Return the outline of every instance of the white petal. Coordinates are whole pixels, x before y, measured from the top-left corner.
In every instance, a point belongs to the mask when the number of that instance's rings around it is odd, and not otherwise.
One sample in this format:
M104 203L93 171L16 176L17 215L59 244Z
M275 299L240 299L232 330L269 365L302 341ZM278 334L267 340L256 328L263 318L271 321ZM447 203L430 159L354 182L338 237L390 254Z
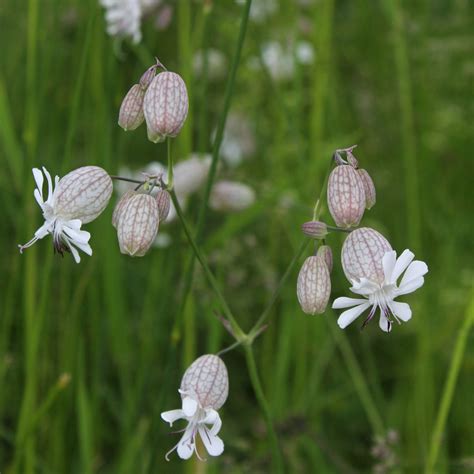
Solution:
M385 279L385 281L391 281L391 277L397 260L396 257L396 252L392 250L393 251L386 252L383 257L382 260L382 265L384 273Z
M370 303L366 302L367 303L361 304L351 309L347 310L340 315L337 322L340 328L344 329L346 327L350 324L370 306Z
M47 180L48 184L48 197L46 201L46 202L50 204L52 200L53 196L53 188L51 176L49 172L47 171L45 167L42 168Z
M42 239L52 231L52 222L46 222L39 228L38 228L34 235L36 239Z
M44 203L42 195L38 189L35 189L34 191L34 195L35 199L40 207L43 208L43 205Z
M407 249L402 252L402 253L397 260L392 273L388 281L391 283L395 283L411 262L414 257L414 253Z
M224 450L224 444L222 440L217 436L212 435L210 431L203 426L199 426L198 430L204 445L209 455L214 456L219 456Z
M400 287L401 287L420 277L424 276L428 272L428 268L425 262L419 261L415 261L410 264L405 273L400 283Z
M332 308L335 309L339 309L351 307L355 306L360 304L367 303L367 299L352 298L344 297L340 297L333 301Z
M36 185L37 189L42 197L43 193L43 188L44 178L42 173L40 169L36 168L33 168L32 171Z
M161 413L161 418L172 426L172 425L176 420L181 419L185 419L186 417L184 413L181 409L174 409L176 410L171 410L164 412Z
M371 294L380 289L380 285L371 281L366 278L361 278L359 282L352 281L353 286L349 289L354 293L364 296L372 295Z
M188 397L185 397L182 401L182 410L187 417L191 417L196 413L198 406L198 402L192 398Z
M400 286L396 291L396 296L398 296L408 294L414 292L424 284L424 279L425 278L422 277L412 280L406 284Z
M76 248L72 246L69 239L65 238L64 239L68 245L69 248L71 252L76 263L80 263L81 259L79 253Z
M399 302L392 302L390 305L391 308L396 317L397 317L403 321L408 321L412 316L412 312L410 307L407 303Z
M81 230L77 230L72 228L68 226L69 222L67 224L63 225L62 231L77 244L87 244L90 239L91 236L89 232Z
M178 456L182 459L189 459L192 455L195 449L195 444L194 433L195 425L189 424L177 446L177 450Z
M388 319L384 316L382 312L380 314L379 325L380 329L385 332L390 332L391 330L391 324Z
M219 415L216 410L210 409L205 413L207 413L205 419L200 423L205 424L212 424L212 427L210 428L210 432L214 437L219 432L222 426L222 422Z

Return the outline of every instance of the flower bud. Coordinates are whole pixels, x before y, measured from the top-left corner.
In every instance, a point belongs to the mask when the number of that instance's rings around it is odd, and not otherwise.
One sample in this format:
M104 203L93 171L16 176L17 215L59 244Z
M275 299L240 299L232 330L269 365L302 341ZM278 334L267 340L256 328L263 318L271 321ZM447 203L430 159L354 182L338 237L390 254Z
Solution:
M180 391L183 399L186 394L197 400L202 408L210 408L217 410L224 404L228 396L229 384L227 369L221 358L215 355L209 354L200 357L194 361L184 373L181 383Z
M162 189L160 190L159 190L156 196L156 201L158 206L159 220L161 221L165 221L168 216L170 209L170 196L167 190Z
M178 134L182 127L186 118L188 110L188 97L185 83L178 74L166 71L158 74L154 78L146 91L144 101L144 112L148 133L148 138L155 143L164 141L168 137L174 137Z
M128 190L121 196L114 209L112 217L112 225L116 228L117 228L120 215L125 205L129 199L133 196L137 194L136 191L130 190Z
M357 169L359 165L358 162L358 161L355 156L354 156L350 150L349 149L346 153L347 162L354 168Z
M117 231L120 249L121 253L133 256L144 256L152 244L158 231L159 222L158 207L155 198L148 194L137 194L127 199L118 217Z
M130 130L134 130L140 126L144 120L143 106L145 94L145 91L139 84L134 84L123 100L120 108L118 124L126 131Z
M221 181L214 184L212 189L209 201L209 204L212 209L219 211L241 211L252 205L255 201L255 193L253 189L243 183L227 181Z
M376 193L375 186L372 179L369 174L365 169L358 169L357 171L362 180L364 188L366 203L365 205L368 210L375 204L376 200Z
M329 178L327 190L327 197L329 209L332 216L338 227L347 228L358 225L363 215L365 207L365 199L364 186L361 178L356 170L351 165L342 165L334 168Z
M297 285L297 294L298 300L303 311L307 314L323 314L327 306L331 291L331 284L329 271L325 262L321 256L310 256L305 261L298 276Z
M322 257L326 264L330 273L332 272L333 266L333 254L331 248L327 245L323 245L318 248L317 255L318 256Z
M302 232L309 237L316 239L324 239L328 233L327 226L324 222L318 221L308 221L302 225Z
M105 170L96 166L83 166L69 173L59 180L54 193L54 206L55 214L64 219L78 219L84 224L92 221L100 215L106 207L110 199L113 188L112 180Z
M147 69L143 74L140 79L139 83L141 88L145 91L149 86L152 81L156 75L156 70L158 66L159 65L155 64Z
M345 274L349 281L359 281L362 277L379 284L383 283L384 279L384 273L382 263L383 257L385 253L391 251L392 247L386 238L378 232L370 228L365 227L354 230L350 233L343 244L341 255L342 266Z

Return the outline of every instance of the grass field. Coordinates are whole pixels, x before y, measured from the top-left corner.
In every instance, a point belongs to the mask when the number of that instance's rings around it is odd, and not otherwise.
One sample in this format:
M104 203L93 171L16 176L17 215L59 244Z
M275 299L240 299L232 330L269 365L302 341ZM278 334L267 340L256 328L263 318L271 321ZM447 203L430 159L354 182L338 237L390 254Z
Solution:
M2 0L0 7L0 195L3 213L0 267L0 470L1 474L176 473L474 473L474 432L473 151L474 5L468 0L319 0L296 2L256 0L247 25L247 3L230 0L170 2L174 13L167 28L157 31L152 17L143 19L141 43L111 38L105 32L104 10L97 0ZM268 315L268 328L247 348L238 347L222 356L229 370L230 396L220 412L225 453L205 462L163 458L177 440L159 413L179 407L178 389L183 372L198 355L217 352L235 342L217 318L224 310L195 257L178 220L162 227L172 243L136 259L120 254L115 230L110 223L114 203L88 228L94 253L77 265L69 255L54 255L49 237L19 255L17 244L28 241L41 222L41 213L34 200L32 168L43 166L59 177L82 165L99 165L115 176L124 166L137 171L154 160L166 164L167 145L148 142L144 127L126 133L116 125L120 103L127 90L156 57L185 80L190 98L189 118L171 147L177 164L194 152L214 154L218 177L247 182L257 193L256 203L238 214L206 211L206 185L190 198L184 215L239 326L248 331L266 307L304 239L299 226L310 219L334 149L357 144L356 156L377 184L377 204L364 215L363 224L384 233L398 253L408 247L430 267L424 287L405 299L413 308L413 319L385 335L374 322L361 332L357 323L342 331L336 326L337 312L329 308L324 315L308 316L300 310L295 292L299 265L312 250L311 243L289 272ZM239 124L235 141L248 155L236 167L221 160L219 132L230 118ZM327 240L335 255L332 298L350 293L338 258L345 234L331 233ZM220 51L225 61L215 76L210 51ZM198 72L194 58L200 50L203 65ZM322 219L333 223L324 205ZM306 54L297 55L302 41Z

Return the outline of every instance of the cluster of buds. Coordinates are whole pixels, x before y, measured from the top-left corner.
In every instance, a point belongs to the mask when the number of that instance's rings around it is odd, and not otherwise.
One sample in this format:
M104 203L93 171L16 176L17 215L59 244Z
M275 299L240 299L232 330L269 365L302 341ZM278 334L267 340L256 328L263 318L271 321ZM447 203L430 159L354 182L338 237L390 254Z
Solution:
M157 68L164 68L157 58L156 64L151 66L142 76L138 84L134 84L123 99L120 109L118 123L125 130L135 130L146 120L148 138L155 143L162 142L168 137L175 137L180 131L187 116L189 103L186 86L183 80L178 74L165 70L157 74Z
M365 311L371 309L362 326L363 328L373 318L377 310L380 309L379 326L384 331L389 333L394 322L408 321L411 317L411 310L408 304L394 301L396 297L412 292L423 285L428 268L424 262L413 260L414 254L407 249L398 258L387 239L376 230L365 227L350 230L361 222L365 209L369 209L375 204L376 196L374 183L366 170L359 168L359 163L353 153L354 147L335 151L334 158L336 165L329 177L327 191L328 207L337 227L331 227L316 219L302 225L302 231L306 236L322 241L316 254L306 259L299 273L297 284L297 296L302 310L308 314L322 313L326 310L331 290L330 274L333 264L332 252L325 240L330 231L343 231L349 233L342 247L341 260L343 270L351 285L350 290L363 298L352 298L340 297L334 301L332 307L336 309L348 309L341 314L337 323L342 329L350 324ZM341 153L345 153L346 159L342 158Z
M152 245L158 232L160 221L164 221L168 215L170 208L170 194L164 189L160 189L157 194L153 196L147 192L129 191L125 193L117 203L112 216L112 224L117 230L118 240L121 253L136 257L144 256L148 251Z

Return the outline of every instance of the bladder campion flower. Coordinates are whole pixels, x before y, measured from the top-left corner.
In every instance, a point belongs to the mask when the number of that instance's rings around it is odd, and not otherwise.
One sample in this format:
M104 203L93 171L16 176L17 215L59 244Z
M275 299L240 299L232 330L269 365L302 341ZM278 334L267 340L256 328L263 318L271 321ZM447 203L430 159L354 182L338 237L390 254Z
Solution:
M330 273L332 272L333 266L333 254L331 248L327 245L322 245L318 248L317 255L322 257L326 264Z
M197 450L196 443L196 436L198 432L209 455L217 456L223 453L224 443L217 435L220 430L222 423L217 410L221 408L228 396L229 385L227 369L222 359L215 355L208 354L197 358L186 371L182 379L179 391L182 399L182 408L161 413L162 419L171 425L178 419L185 419L188 423L180 440L165 456L169 461L169 454L176 449L178 456L182 459L189 459L195 452L200 461L202 459Z
M327 226L324 222L318 221L309 221L301 225L302 231L306 236L316 239L324 239L328 235L328 231Z
M298 300L303 311L307 314L322 314L326 309L331 291L330 273L325 261L322 256L310 256L305 261L298 276L297 285L297 294Z
M408 321L412 315L409 304L393 301L399 296L413 292L424 284L424 275L429 271L426 263L419 261L413 261L414 254L406 248L398 258L389 243L381 234L370 228L361 228L351 232L344 243L342 250L342 262L344 271L348 279L352 283L351 291L364 297L354 298L340 297L335 300L332 307L336 309L351 308L343 312L338 319L338 325L342 328L346 327L365 311L371 308L368 316L364 322L363 327L373 318L378 307L380 310L379 327L386 332L390 332L393 322ZM404 274L400 282L397 281Z
M76 262L80 263L80 257L77 248L92 256L92 250L89 244L90 233L82 230L81 225L90 222L99 216L107 205L112 193L112 180L105 170L96 166L85 166L70 172L61 179L55 176L54 187L51 175L43 166L43 172L36 168L32 169L37 188L34 192L34 196L38 204L42 209L45 222L35 233L35 237L27 243L19 246L21 252L49 234L53 236L54 250L62 255L64 251L70 251ZM47 198L43 194L44 175L46 177L48 188Z

